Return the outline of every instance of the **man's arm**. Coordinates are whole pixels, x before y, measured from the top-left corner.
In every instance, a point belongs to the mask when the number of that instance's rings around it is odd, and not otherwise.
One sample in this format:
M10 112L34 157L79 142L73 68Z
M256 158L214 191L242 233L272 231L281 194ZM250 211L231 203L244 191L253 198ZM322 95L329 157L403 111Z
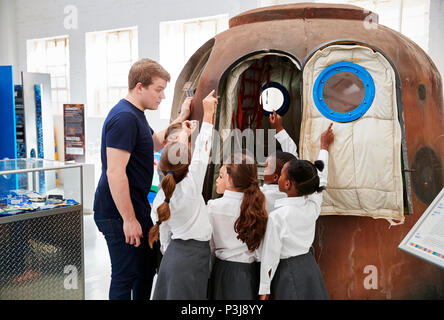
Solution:
M123 226L126 242L137 247L140 245L140 239L143 235L140 224L136 218L134 209L131 201L128 178L126 174L126 168L131 154L127 151L114 148L108 147L106 148L107 158L107 172L106 172L112 197L123 220Z
M175 120L170 123L170 125L173 124L187 120L188 120L189 117L191 112L190 108L191 106L192 97L187 97L181 107L181 110L179 115ZM163 148L164 146L165 135L167 128L164 129L154 134L153 133L154 148L154 152L157 152Z

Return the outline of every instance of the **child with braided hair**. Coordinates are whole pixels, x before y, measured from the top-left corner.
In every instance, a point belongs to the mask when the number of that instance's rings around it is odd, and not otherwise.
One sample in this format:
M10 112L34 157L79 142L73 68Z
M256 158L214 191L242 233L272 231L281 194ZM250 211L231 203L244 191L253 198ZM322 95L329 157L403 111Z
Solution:
M161 184L161 188L154 199L151 217L154 224L149 233L149 243L151 247L160 237L161 250L163 254L153 295L153 300L202 300L207 298L207 285L209 276L210 248L209 242L212 232L212 228L205 203L202 194L203 185L210 154L212 141L213 117L217 103L213 90L203 101L204 116L202 126L199 134L196 139L193 155L190 157L188 141L184 143L180 138L169 141L162 152L158 167L164 175Z
M275 210L269 214L266 232L264 237L261 260L260 281L259 295L261 299L268 299L270 293L277 300L308 299L329 299L323 278L315 259L309 250L314 239L316 221L320 213L322 201L322 191L327 183L328 165L328 152L329 146L335 139L330 125L327 130L321 134L321 149L318 159L314 164L306 160L293 159L285 164L278 181L279 190L287 194L287 198L278 199L275 203Z

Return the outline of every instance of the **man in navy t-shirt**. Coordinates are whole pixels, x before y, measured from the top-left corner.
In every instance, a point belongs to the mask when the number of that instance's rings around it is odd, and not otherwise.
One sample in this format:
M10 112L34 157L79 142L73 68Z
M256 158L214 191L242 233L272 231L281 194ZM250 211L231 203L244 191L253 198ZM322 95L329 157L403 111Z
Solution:
M109 299L130 299L143 300L149 300L156 264L156 252L148 246L148 232L152 225L150 217L150 207L147 198L152 182L154 166L154 153L163 147L165 130L155 133L146 120L144 110L156 110L164 97L164 91L171 75L159 64L151 59L142 59L133 64L128 75L129 92L125 99L120 100L110 111L104 123L102 131L101 151L102 173L96 190L94 202L94 219L98 228L105 236L111 260L112 271ZM186 120L190 113L191 98L187 98L182 106L179 118L173 122L180 122Z

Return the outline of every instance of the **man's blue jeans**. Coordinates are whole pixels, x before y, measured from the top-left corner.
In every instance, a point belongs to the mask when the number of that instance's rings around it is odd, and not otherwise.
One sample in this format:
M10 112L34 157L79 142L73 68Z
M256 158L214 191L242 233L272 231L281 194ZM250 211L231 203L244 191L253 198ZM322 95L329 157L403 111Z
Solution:
M134 245L130 245L125 242L125 238L123 230L123 221L121 218L115 219L97 219L94 217L95 222L99 230L104 234L110 255L112 272L111 273L111 283L109 293L109 300L131 300L131 292L133 300L149 300L151 292L153 278L155 273L156 265L156 251L148 246L148 234L151 224L147 223L141 223L143 234L143 238L141 238L141 243L137 249Z

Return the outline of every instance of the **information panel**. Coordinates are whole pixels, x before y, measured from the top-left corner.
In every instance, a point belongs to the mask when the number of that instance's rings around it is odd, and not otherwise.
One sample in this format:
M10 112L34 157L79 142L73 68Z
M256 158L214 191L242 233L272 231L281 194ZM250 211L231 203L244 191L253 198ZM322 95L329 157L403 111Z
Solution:
M85 134L84 111L84 104L64 104L64 141L65 161L75 160L77 162L83 163L85 160Z
M400 244L398 248L425 260L444 268L444 187L438 195L430 205Z

